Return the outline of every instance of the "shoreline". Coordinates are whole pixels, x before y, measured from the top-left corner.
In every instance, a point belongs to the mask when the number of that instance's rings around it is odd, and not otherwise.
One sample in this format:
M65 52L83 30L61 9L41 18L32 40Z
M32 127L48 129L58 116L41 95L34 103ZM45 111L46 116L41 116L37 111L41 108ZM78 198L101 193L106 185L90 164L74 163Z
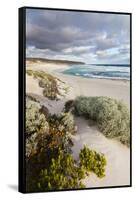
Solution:
M48 72L49 73L67 75L65 76L78 77L87 79L104 80L119 81L127 82L130 83L130 80L126 79L119 79L115 78L117 79L109 78L101 78L91 77L87 77L79 75L73 75L64 73L64 71L70 68L71 66L72 68L72 65L64 64L56 64L40 63L34 63L30 64L26 64L29 65L26 67L29 67L35 65L34 69L35 68L36 70L37 64L39 69L39 65L43 67L42 70L44 70ZM50 66L51 68L51 69L49 68Z
M70 67L69 65L47 64L38 64L32 63L27 66L28 69L39 70L45 71L45 72L49 73L54 76L57 77L69 85L70 89L70 91L66 98L67 99L75 99L77 95L78 96L82 95L87 96L106 96L117 99L118 100L122 100L129 108L130 106L130 95L129 97L130 91L130 81L117 80L107 79L102 79L90 78L63 74L62 72Z
M74 75L66 74L62 72L59 71L55 71L55 73L61 74L67 76L69 76L73 78L75 77L76 78L83 78L89 80L98 80L96 81L100 80L113 81L121 81L119 82L129 83L130 85L130 80L122 79L115 79L107 78L103 78L89 77L89 78L84 76L78 75Z
M106 80L118 81L129 82L130 84L130 79L118 78L108 78L110 77L106 78L104 77L102 78L90 77L78 75L74 75L66 73L64 73L64 71L70 68L71 67L73 67L68 65L67 65L65 69L62 68L64 67L55 70L51 72L62 73L64 75L75 77L78 77L90 79L94 79L99 80L97 79L103 80L101 79Z
M80 77L85 79L85 78L90 79L94 80L92 79L99 80L105 80L118 81L129 82L130 84L130 80L124 79L117 79L107 78L103 78L89 77L89 78L84 76L78 75L74 75L66 74L62 72L61 73L68 76L76 77Z
M80 95L87 96L107 96L114 99L119 100L123 102L130 108L130 95L129 97L130 91L130 81L117 80L105 79L87 78L82 77L78 76L66 75L62 73L54 71L56 72L52 74L62 79L64 81L70 86L72 91L70 97L71 95L72 99L76 98L76 96L82 96Z

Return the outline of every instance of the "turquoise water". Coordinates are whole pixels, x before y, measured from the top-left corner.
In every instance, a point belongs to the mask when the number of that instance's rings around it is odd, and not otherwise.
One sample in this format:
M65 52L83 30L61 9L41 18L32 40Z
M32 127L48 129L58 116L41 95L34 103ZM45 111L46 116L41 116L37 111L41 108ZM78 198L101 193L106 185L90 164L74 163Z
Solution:
M62 73L75 76L79 76L89 78L109 79L121 79L130 80L130 66L128 65L73 65Z

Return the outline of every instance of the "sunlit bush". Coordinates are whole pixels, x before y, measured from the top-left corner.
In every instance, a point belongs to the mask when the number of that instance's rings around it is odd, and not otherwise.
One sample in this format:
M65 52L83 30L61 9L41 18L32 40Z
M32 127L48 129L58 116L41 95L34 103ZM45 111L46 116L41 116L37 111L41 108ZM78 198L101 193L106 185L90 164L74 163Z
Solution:
M39 192L40 191L54 190L67 189L83 188L86 187L82 184L81 179L85 177L85 173L84 172L80 167L76 165L76 163L71 154L67 154L65 153L60 149L59 149L57 158L53 158L51 159L51 163L49 167L45 169L41 170L38 185Z
M101 178L105 176L105 172L106 160L103 154L98 153L95 151L89 149L88 147L84 146L84 147L80 152L79 158L80 158L78 162L73 159L72 155L68 153L64 153L64 151L63 150L59 148L58 153L56 157L51 159L51 162L48 168L42 169L40 173L39 180L37 185L39 191L55 190L66 189L85 188L85 186L82 181L87 175L91 172L95 173L99 178Z
M82 148L79 155L80 159L80 166L84 168L85 170L89 172L94 172L99 178L100 176L100 178L105 176L105 169L106 163L107 165L106 159L104 155L93 150L90 150L88 147L84 146L83 150Z

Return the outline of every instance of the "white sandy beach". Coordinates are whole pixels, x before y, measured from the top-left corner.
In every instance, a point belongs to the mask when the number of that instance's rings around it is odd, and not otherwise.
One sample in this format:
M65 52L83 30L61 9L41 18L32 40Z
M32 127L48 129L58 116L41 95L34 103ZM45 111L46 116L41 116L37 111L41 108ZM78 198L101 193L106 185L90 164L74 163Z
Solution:
M76 123L78 127L78 131L77 135L73 136L74 143L73 152L74 157L77 158L80 148L82 148L84 144L88 145L89 147L98 151L104 153L107 159L106 176L101 179L97 178L94 174L92 174L84 180L86 187L95 187L99 186L102 187L107 186L130 185L130 150L119 142L105 138L99 131L96 127L92 126L90 127L85 119L81 118L76 118ZM84 78L66 75L61 73L62 70L68 68L68 65L40 64L29 64L28 69L42 70L52 74L57 77L66 82L70 86L70 90L66 97L59 101L53 101L53 103L42 95L42 89L38 87L38 82L33 78L26 75L26 92L35 95L40 100L42 104L47 103L51 113L58 113L62 111L65 102L69 99L73 99L77 96L81 95L88 96L109 96L122 101L127 104L128 108L130 105L130 86L129 81L117 80L93 79Z

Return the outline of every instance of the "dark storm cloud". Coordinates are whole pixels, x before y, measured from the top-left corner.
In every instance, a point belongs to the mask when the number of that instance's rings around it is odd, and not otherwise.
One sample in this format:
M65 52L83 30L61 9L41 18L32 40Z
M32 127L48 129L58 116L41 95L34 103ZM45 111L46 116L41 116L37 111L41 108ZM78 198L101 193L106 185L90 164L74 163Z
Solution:
M68 55L75 56L82 56L82 59L84 54L94 55L98 58L98 54L95 53L98 51L104 51L108 49L114 48L118 48L122 45L129 44L129 15L100 14L102 13L86 13L54 11L27 9L27 14L26 39L27 51L30 52L30 47L34 47L33 51L37 51L37 54L44 55L44 53L49 56L53 55L70 56ZM119 52L125 54L124 50L119 50Z

